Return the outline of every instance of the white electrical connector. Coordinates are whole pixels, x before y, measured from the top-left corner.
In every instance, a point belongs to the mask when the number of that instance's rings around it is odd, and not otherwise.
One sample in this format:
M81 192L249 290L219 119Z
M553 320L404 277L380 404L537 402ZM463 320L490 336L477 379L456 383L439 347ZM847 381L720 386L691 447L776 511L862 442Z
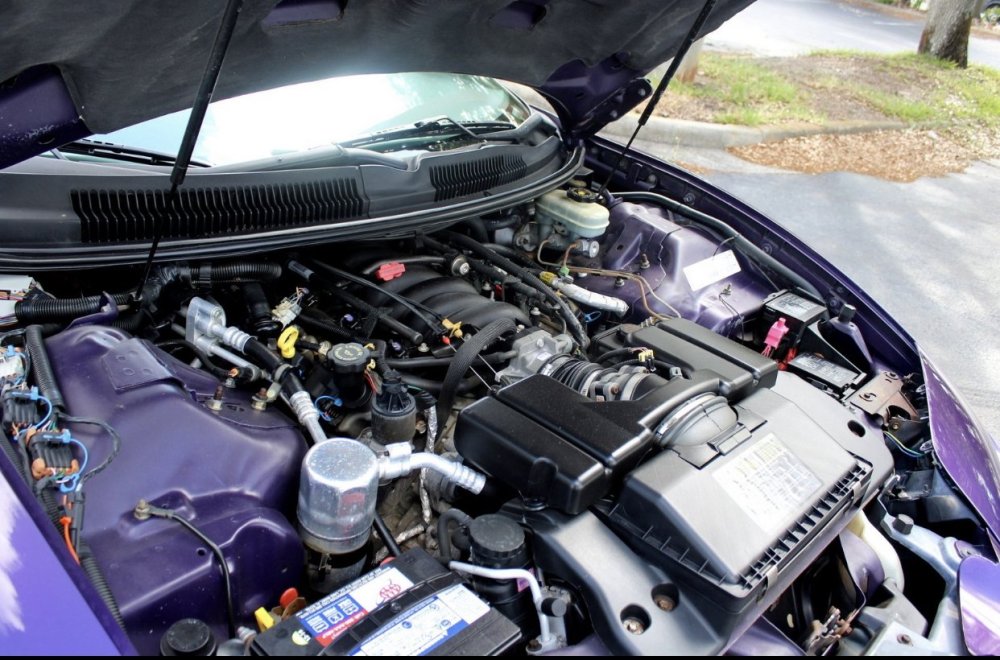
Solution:
M11 275L0 275L0 326L9 325L16 323L15 310L16 303L23 299L37 284L31 276Z
M272 318L278 322L284 327L286 327L295 321L302 311L302 302L308 295L308 289L298 289L294 296L287 297L271 310Z

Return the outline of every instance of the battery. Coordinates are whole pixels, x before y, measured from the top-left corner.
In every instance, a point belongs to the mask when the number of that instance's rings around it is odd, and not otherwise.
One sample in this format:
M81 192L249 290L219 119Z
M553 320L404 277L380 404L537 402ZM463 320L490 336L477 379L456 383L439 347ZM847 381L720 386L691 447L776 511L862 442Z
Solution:
M521 639L520 629L502 614L483 601L461 577L445 568L424 550L415 547L256 636L250 650L253 655L315 656L321 652L325 655L497 655L508 650Z
M861 384L866 376L829 361L815 354L804 353L797 356L788 363L787 367L789 372L798 374L810 382L824 386L838 395L843 395L848 389L854 389Z

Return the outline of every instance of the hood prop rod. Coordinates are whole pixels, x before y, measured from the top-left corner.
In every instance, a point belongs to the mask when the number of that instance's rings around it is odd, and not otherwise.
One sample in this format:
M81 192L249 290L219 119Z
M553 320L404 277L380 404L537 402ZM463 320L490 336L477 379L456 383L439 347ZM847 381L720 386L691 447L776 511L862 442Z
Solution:
M699 13L680 46L665 74L650 98L637 123L636 127L628 141L621 151L618 158L602 184L599 194L603 196L612 178L624 166L625 158L638 134L648 121L661 99L669 84L692 45L697 38L705 23L713 10L717 0L707 0Z
M178 200L178 189L183 184L208 106L212 99L225 57L243 5L243 0L228 0L199 88L197 92L170 176L170 186L164 205L154 217L154 234L141 279L133 295L133 306L143 302L143 291L150 275L154 260L162 235L167 215L172 214L176 208Z

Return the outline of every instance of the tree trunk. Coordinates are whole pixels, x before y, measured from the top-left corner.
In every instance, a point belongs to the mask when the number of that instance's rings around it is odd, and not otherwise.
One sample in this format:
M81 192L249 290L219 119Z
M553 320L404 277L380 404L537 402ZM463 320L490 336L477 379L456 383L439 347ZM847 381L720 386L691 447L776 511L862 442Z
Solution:
M936 58L955 62L960 68L966 68L968 64L968 45L972 18L976 15L981 0L931 0L926 23L919 44L918 53L929 54Z
M705 38L701 38L693 43L682 61L675 75L675 80L688 84L693 83L698 72L698 67L700 56Z

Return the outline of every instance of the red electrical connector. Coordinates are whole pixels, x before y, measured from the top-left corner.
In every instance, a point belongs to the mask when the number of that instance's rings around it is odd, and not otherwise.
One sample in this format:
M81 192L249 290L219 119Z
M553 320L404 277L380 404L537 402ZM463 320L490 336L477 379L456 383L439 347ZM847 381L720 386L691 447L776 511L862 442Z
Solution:
M765 340L765 347L762 352L765 357L771 357L780 344L783 339L790 329L787 325L784 317L779 317L779 319L773 324L769 330Z

